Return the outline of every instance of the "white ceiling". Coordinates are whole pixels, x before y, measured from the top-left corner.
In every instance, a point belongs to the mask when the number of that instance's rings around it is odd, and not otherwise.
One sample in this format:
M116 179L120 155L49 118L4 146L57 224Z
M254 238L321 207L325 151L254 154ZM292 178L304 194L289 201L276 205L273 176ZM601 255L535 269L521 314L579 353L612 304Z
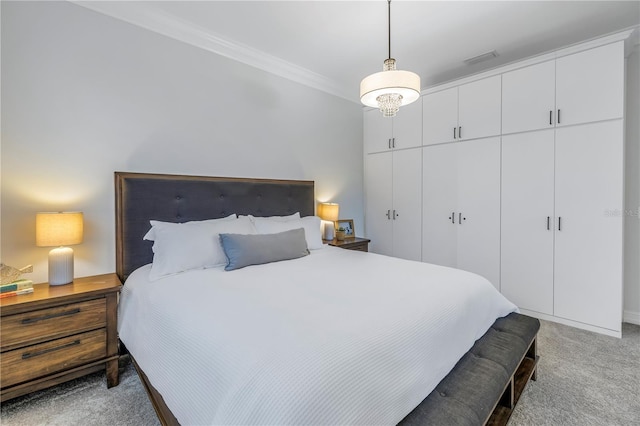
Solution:
M382 62L387 56L387 3L383 0L370 1L149 1L73 2L86 7L181 40L351 100L358 100L359 81L367 75L382 70ZM640 1L421 1L393 0L391 7L391 52L400 69L410 70L421 75L423 88L627 28L640 25ZM471 66L465 65L464 60L496 49L499 57Z

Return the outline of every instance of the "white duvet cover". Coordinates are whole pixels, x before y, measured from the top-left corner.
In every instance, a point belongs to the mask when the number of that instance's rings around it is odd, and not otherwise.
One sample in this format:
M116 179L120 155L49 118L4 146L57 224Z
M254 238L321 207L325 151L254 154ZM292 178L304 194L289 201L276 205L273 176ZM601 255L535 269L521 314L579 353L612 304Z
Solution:
M225 272L221 268L192 271L148 282L150 264L133 272L124 286L119 307L119 336L182 425L222 424L317 425L390 425L398 423L425 398L496 319L516 310L487 280L474 274L454 269L373 254L327 247L302 258Z

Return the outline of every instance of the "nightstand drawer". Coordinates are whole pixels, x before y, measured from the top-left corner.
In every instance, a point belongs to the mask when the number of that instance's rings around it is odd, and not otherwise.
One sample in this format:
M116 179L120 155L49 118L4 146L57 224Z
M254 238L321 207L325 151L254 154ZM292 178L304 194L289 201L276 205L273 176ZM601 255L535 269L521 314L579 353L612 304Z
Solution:
M357 243L359 244L354 244L349 246L344 248L351 250L358 251L368 252L368 243Z
M341 248L349 250L358 251L368 252L368 247L370 240L365 238L356 237L342 240L323 241L332 246Z
M8 349L65 336L106 326L106 298L92 300L44 309L3 317L0 326L0 338L3 351Z
M1 383L2 388L84 364L88 362L106 357L106 333L105 329L101 329L63 338L3 353L0 366L2 370Z

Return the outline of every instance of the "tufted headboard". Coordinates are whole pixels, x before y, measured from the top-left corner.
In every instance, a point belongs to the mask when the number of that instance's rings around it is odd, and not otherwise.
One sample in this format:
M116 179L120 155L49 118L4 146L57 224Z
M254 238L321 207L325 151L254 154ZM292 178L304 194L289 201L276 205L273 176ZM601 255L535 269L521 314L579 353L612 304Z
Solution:
M233 213L258 216L285 215L300 212L301 216L313 215L315 210L314 181L307 181L230 178L115 172L116 244L116 272L123 283L130 273L139 267L152 262L152 242L141 239L150 228L149 220L157 220L169 222L183 222L224 217Z

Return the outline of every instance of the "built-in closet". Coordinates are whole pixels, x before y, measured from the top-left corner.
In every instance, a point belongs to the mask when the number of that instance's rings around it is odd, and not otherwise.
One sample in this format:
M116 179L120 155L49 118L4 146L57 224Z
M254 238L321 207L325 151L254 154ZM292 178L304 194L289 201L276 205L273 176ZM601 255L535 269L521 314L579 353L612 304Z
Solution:
M623 111L624 89L624 41L619 41L503 74L502 199L501 230L502 237L501 278L503 294L523 309L620 332L622 297L622 217L613 213L623 211Z
M383 118L378 110L364 110L365 197L365 228L373 252L460 268L483 276L527 314L620 337L622 320L623 206L624 48L629 31L575 45L423 91L422 99L402 108L393 119Z

